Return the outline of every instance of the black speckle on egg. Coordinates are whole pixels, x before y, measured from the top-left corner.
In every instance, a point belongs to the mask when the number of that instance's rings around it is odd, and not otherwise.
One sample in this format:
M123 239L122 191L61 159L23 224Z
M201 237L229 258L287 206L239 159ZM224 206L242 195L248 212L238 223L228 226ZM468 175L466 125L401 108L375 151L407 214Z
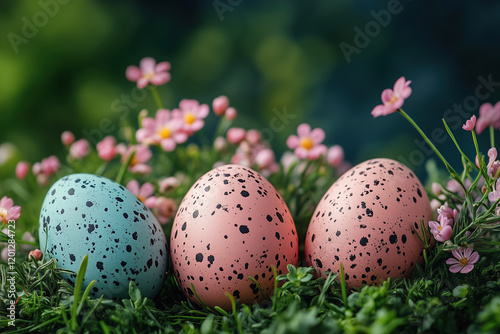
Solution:
M93 205L94 204L90 201L87 201L86 204L87 207L92 207Z
M365 237L362 237L360 240L360 245L365 246L367 245L368 241L369 240Z
M198 262L202 262L203 260L203 254L201 253L197 253L196 256L196 261Z
M389 240L391 244L395 244L396 243L398 239L396 234L392 234L389 238Z
M241 225L239 228L240 233L245 234L249 233L249 230L247 226L245 225Z
M248 191L244 190L243 189L240 193L244 198L245 196L245 198L249 196L249 195Z

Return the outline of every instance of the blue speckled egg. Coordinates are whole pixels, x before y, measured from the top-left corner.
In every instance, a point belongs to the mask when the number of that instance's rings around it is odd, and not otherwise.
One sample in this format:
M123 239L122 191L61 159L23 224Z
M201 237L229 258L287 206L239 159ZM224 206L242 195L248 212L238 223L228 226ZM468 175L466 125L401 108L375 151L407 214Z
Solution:
M89 174L74 174L61 178L50 188L43 202L39 222L40 249L57 260L59 267L77 272L84 256L88 254L88 265L83 284L84 288L93 280L97 281L92 290L92 295L97 296L128 298L129 281L134 281L145 297L153 298L158 294L164 282L168 261L168 250L165 235L159 223L151 212L135 195L119 184L106 178ZM66 274L65 279L74 282L75 276Z

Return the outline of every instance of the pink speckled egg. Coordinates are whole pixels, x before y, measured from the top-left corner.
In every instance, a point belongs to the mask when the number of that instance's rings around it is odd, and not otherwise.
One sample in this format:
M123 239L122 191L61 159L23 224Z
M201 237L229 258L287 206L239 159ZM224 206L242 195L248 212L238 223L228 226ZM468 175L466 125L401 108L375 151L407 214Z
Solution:
M244 304L259 302L262 298L259 287L267 298L273 291L275 277L271 266L277 267L278 274L285 272L287 264L298 265L298 239L296 229L287 205L272 185L258 173L249 168L237 165L227 165L214 169L202 176L191 188L183 200L173 223L171 238L171 254L174 273L181 289L190 300L199 303L195 293L210 307L218 306L227 309L231 308L230 299L225 295L226 291ZM250 275L258 282L258 286L249 277Z
M346 283L350 287L358 287L364 284L376 284L388 278L399 278L408 276L412 271L416 262L422 260L423 244L416 233L420 231L420 219L426 223L432 219L432 214L429 199L420 181L407 167L396 161L388 159L374 159L362 163L354 167L337 180L325 194L315 210L306 235L305 250L307 264L316 268L317 272L326 277L325 273L330 271L340 273L340 262L344 265Z

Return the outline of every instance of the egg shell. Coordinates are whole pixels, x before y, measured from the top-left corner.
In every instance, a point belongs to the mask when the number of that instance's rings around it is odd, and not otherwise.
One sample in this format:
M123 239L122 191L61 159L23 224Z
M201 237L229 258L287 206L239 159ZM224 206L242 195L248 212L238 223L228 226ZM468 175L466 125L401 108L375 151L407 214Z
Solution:
M320 201L314 213L307 231L305 246L306 263L310 266L314 266L321 275L326 277L326 272L332 271L340 274L340 262L344 265L346 283L350 287L358 287L364 284L376 284L388 278L400 278L410 275L416 262L422 261L422 252L424 245L414 230L420 231L420 219L426 224L432 219L432 213L428 197L421 183L411 170L399 162L388 159L374 159L362 163L349 170L333 184Z
M144 296L151 298L157 295L163 285L168 263L168 250L164 233L159 223L147 207L133 194L121 185L104 177L88 174L72 174L57 181L49 190L44 200L40 215L39 237L41 251L45 250L50 257L57 259L58 266L77 272L84 256L88 254L88 263L83 285L85 289L92 280L97 280L90 293L95 296L128 298L129 281L134 281ZM62 275L69 281L74 282L74 275Z
M275 278L271 266L277 267L278 274L285 272L288 264L298 265L298 239L295 225L287 206L282 198L270 183L258 173L249 168L238 165L226 165L214 169L202 176L191 188L181 203L173 224L170 247L174 273L183 292L191 300L199 304L194 292L210 307L218 306L227 310L231 308L230 299L224 294L227 292L243 303L248 304L262 300L262 296L257 285L248 276L254 277L266 298L273 292Z

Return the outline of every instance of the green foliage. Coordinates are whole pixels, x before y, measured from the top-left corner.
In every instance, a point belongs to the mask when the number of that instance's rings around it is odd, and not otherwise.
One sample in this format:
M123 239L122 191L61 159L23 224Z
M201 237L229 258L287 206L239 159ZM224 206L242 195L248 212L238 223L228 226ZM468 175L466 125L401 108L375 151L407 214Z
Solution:
M0 298L1 315L0 328L9 333L45 332L58 333L271 333L419 333L431 332L454 333L496 333L500 327L500 265L485 267L475 275L450 281L444 270L425 274L429 277L419 277L418 269L413 279L388 280L379 286L368 286L348 291L347 303L343 302L341 285L332 273L326 278L314 278L314 268L288 266L288 273L277 276L274 295L260 304L243 305L229 296L233 306L230 312L218 308L198 307L183 298L173 278L169 277L160 295L154 300L143 297L136 284L131 281L129 287L129 299L118 300L92 297L88 294L90 286L83 293L79 289L85 273L87 259L83 259L74 287L61 278L61 273L69 273L57 267L55 261L23 262L16 266L17 293L20 297L17 305L16 328L8 326L6 309L10 299L7 295L7 266L0 266L1 287Z

